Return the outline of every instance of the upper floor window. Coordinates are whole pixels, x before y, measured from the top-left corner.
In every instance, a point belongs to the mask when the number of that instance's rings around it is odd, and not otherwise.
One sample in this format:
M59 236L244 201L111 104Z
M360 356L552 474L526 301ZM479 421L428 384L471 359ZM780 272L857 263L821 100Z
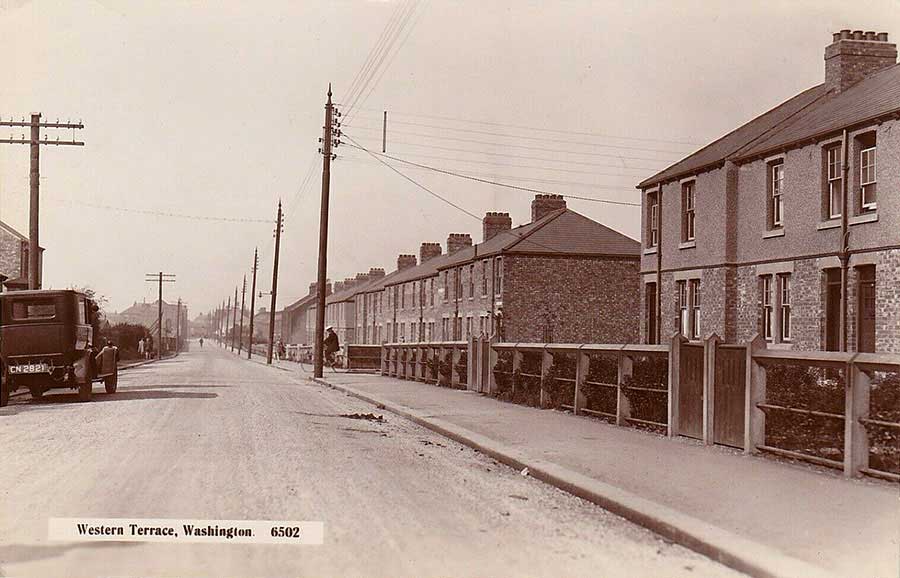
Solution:
M470 264L468 268L469 277L468 282L468 297L473 299L475 291L475 264Z
M503 281L503 264L502 257L496 257L494 265L494 278L495 294L502 297L503 291L502 285Z
M449 286L448 279L449 271L444 270L443 273L443 288L444 300L445 302L449 301Z
M648 235L647 242L649 247L656 247L659 242L659 199L658 192L647 193L648 213L648 221L647 225Z
M400 309L404 309L406 306L406 299L407 287L405 283L400 286Z
M414 309L417 305L417 295L418 287L417 282L413 282L412 285L412 293L411 297L412 301L412 306Z
M860 148L860 206L863 211L874 210L876 207L876 149L875 132L861 136L858 140Z
M482 263L482 287L481 294L482 292L482 297L486 297L488 294L488 261L483 259Z
M430 306L434 306L434 279L433 277L429 279L429 304Z
M691 241L695 239L695 181L691 181L682 184L682 241Z
M455 300L459 301L462 297L462 268L458 266L455 270Z
M778 228L783 226L783 219L784 215L783 210L784 172L784 164L782 159L773 163L769 164L769 177L768 181L769 187L769 205L768 209L769 221L769 228L772 229Z
M826 149L826 178L827 188L826 192L827 196L828 218L835 218L840 217L842 213L842 191L843 187L841 169L842 165L841 158L841 147L838 145Z

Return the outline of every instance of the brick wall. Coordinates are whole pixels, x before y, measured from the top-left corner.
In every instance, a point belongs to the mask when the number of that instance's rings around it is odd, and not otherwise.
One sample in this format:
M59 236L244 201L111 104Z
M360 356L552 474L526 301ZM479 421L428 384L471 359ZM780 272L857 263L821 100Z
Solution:
M591 343L634 343L638 340L640 321L639 305L640 301L639 264L638 260L523 256L505 256L503 305L504 313L504 339L508 341L541 342L549 332L554 342Z
M876 351L885 352L900 353L900 250L883 251L876 266Z
M1 229L0 230L0 272L11 280L22 276L21 264L22 250L22 241L16 237Z

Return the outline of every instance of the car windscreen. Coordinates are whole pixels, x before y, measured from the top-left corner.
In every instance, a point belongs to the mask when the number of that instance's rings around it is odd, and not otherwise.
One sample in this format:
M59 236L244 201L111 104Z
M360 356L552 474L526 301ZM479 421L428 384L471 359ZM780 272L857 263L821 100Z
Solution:
M30 299L28 300L16 300L11 303L11 318L15 321L43 320L54 319L57 314L57 306L55 301L51 299Z

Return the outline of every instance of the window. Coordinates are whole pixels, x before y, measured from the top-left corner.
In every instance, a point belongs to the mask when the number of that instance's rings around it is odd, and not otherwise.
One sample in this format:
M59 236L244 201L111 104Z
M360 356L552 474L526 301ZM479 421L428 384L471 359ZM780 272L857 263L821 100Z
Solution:
M12 319L17 320L48 319L52 319L56 317L56 306L53 300L49 299L37 299L28 301L13 301L11 315Z
M862 211L870 211L876 209L876 158L875 133L870 133L859 138L860 152L860 203Z
M768 341L779 342L787 342L791 341L792 321L791 280L790 274L760 276L760 284L762 312L761 320L763 337Z
M412 282L412 293L411 298L412 302L412 306L414 309L417 305L417 292L418 288L416 282Z
M469 269L468 297L473 299L475 291L475 268L474 264L470 264L468 269Z
M482 264L482 292L481 290L482 297L486 297L488 294L488 261L483 259Z
M503 266L502 257L497 257L495 260L494 275L494 279L495 293L497 297L502 297L503 270Z
M449 340L449 318L442 318L442 333L441 338L444 342Z
M434 278L430 278L429 281L429 305L433 307L434 305Z
M648 229L649 233L647 241L648 241L648 247L656 247L659 242L659 200L658 192L653 192L647 194L648 202Z
M442 273L443 277L443 286L444 302L449 301L449 290L448 279L449 271L445 271Z
M779 275L780 289L780 304L781 310L780 337L781 341L791 341L791 279L790 275Z
M691 241L695 239L695 181L682 184L682 242Z
M462 268L458 266L455 270L455 292L454 296L456 301L462 300Z
M779 228L783 226L783 197L784 165L783 161L779 161L769 165L769 229Z
M472 318L467 316L466 321L466 329L465 338L467 339L471 336L472 332Z
M761 278L762 305L763 313L762 319L763 327L763 335L766 340L772 340L774 316L772 288L772 277L768 275Z
M686 281L678 281L678 303L679 311L680 333L685 336L689 335L688 299L687 286Z
M700 339L700 310L701 304L700 283L699 279L690 280L691 317L691 328L690 335L692 339Z
M826 170L828 218L835 218L840 217L842 212L842 199L841 150L840 146L832 146L826 150Z
M657 306L656 283L647 283L645 286L645 297L646 329L645 342L649 344L653 344L657 343Z

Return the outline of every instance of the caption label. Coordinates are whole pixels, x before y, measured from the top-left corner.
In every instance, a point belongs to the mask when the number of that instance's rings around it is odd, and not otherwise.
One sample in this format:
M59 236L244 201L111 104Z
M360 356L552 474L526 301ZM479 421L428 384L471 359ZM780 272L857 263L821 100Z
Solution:
M71 518L51 518L48 523L48 539L55 541L91 541L152 542L216 543L322 545L324 538L324 523L316 521L207 520L181 519Z

